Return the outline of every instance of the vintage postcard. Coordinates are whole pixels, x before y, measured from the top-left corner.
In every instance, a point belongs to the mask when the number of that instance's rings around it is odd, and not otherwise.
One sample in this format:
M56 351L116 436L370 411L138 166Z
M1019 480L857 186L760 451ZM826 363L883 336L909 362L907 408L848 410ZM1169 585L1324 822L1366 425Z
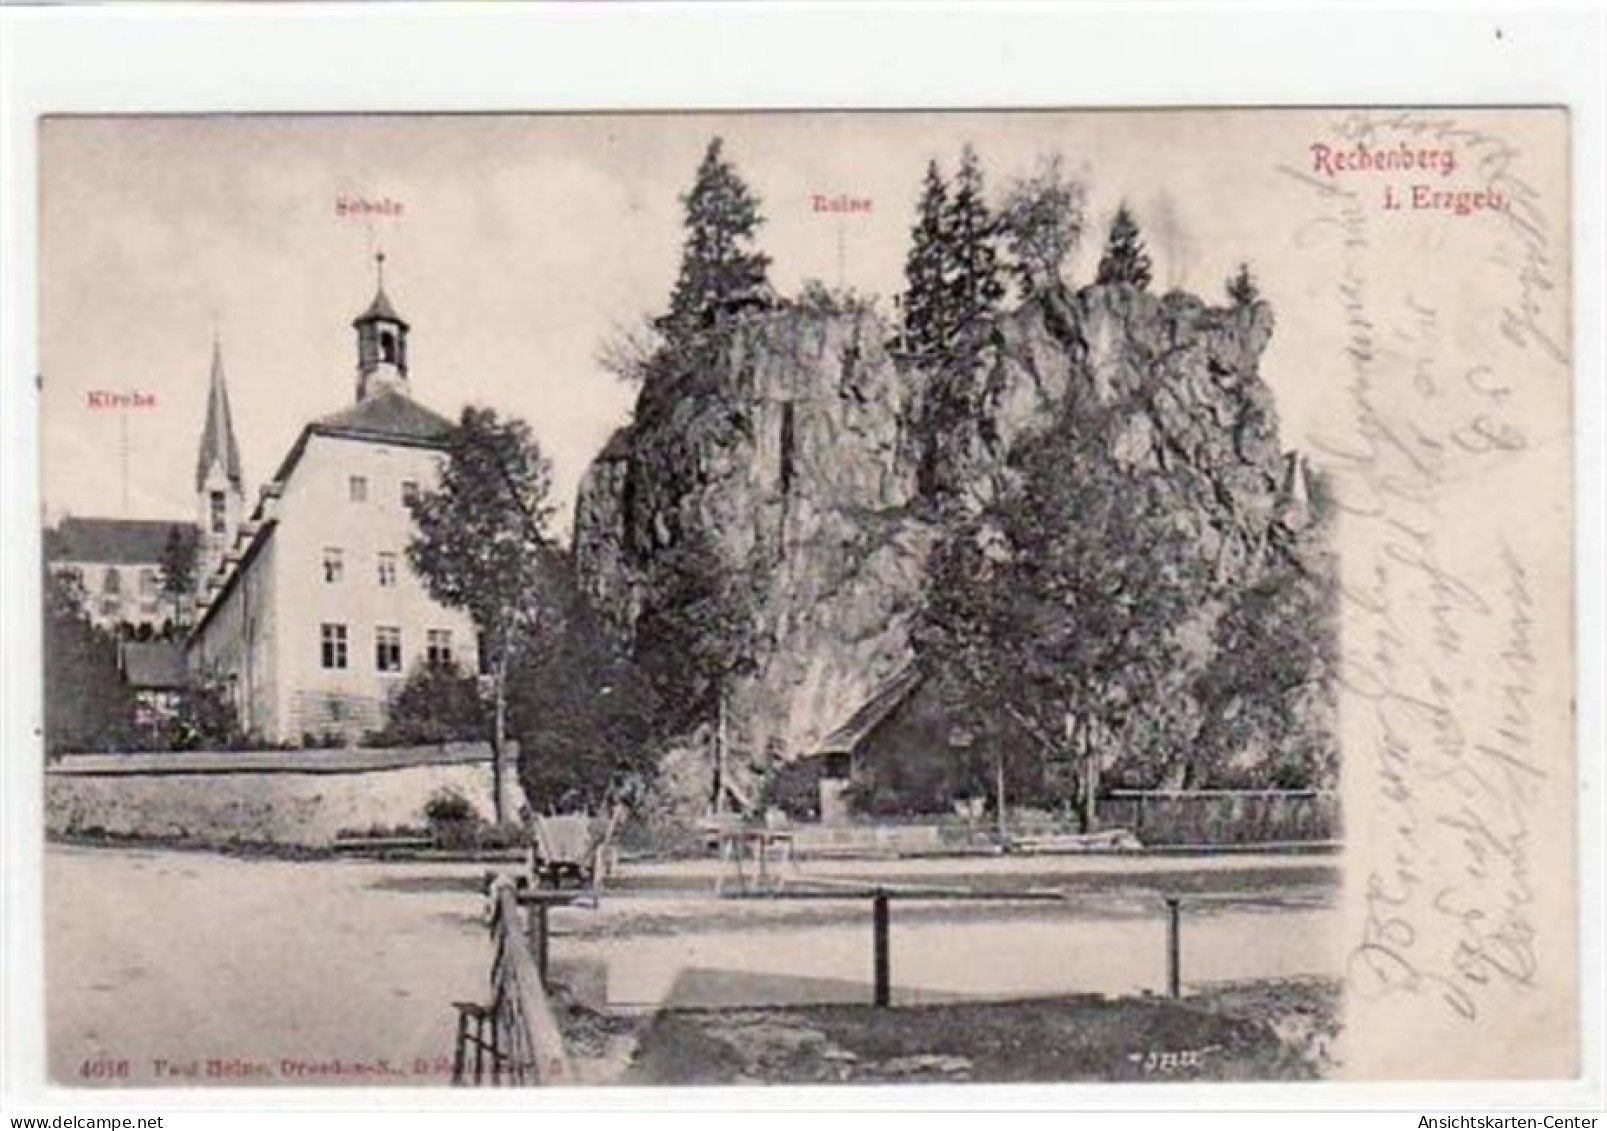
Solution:
M50 1081L74 1088L1568 1080L1581 1073L1573 576L1570 117L1562 107L48 116L38 127L45 1041Z

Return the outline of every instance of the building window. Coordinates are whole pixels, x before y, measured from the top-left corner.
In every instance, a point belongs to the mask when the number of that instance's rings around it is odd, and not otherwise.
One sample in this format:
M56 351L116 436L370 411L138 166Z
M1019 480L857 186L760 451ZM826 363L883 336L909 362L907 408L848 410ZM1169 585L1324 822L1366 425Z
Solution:
M452 645L452 635L450 630L430 629L427 633L426 662L433 666L447 666L453 662Z
M158 578L156 569L146 568L140 571L140 591L142 596L149 598L156 595L158 587Z
M380 552L378 556L378 585L385 588L395 587L397 580L397 555L393 552Z
M116 567L108 567L103 576L103 592L110 595L121 594L121 573Z
M321 657L323 669L344 669L348 667L347 652L347 628L345 624L337 623L324 623L321 627Z
M419 486L416 480L403 480L401 483L401 499L404 505L411 505L418 496L419 492Z
M120 612L120 602L118 598L114 596L108 596L102 599L100 606L101 614L106 617L116 617Z
M226 534L227 526L226 497L224 491L211 491L209 496L210 516L210 528L213 534Z
M343 577L343 551L337 547L328 547L323 550L323 570L326 583L339 583Z
M400 628L391 626L381 626L376 628L376 669L383 673L399 673L402 669L402 648Z
M354 475L349 477L349 493L350 501L359 503L366 502L368 482L366 476Z

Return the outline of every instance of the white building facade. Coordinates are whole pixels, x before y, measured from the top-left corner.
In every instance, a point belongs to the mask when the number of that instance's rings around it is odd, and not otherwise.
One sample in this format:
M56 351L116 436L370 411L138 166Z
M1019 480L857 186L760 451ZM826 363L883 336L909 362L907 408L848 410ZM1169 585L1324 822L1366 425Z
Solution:
M161 630L188 612L164 592L162 560L168 539L174 535L195 537L190 523L159 520L67 517L45 534L47 560L52 572L70 574L82 585L85 615L97 626L112 632L143 628Z
M407 548L415 527L405 500L416 491L433 489L446 455L451 422L411 399L405 352L408 327L389 304L382 285L372 305L354 324L358 337L357 401L352 407L308 424L238 530L218 569L207 577L186 651L191 672L228 689L246 732L269 742L354 741L384 725L389 702L410 672L424 663L451 661L471 672L477 663L475 635L468 615L433 601L408 563Z

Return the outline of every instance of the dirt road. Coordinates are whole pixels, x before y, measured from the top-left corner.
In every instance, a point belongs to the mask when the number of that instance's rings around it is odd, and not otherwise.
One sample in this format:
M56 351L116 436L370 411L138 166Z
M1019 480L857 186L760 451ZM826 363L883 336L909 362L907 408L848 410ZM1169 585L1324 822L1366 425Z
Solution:
M489 957L475 865L341 860L285 861L154 850L53 847L46 854L47 1001L52 1076L73 1084L442 1084L449 1070L454 1000L484 1000ZM1164 923L1155 891L1192 874L1196 889L1258 893L1248 902L1202 901L1185 913L1185 978L1192 981L1331 973L1332 882L1310 863L1257 859L1191 869L1188 861L982 861L974 876L955 861L856 866L898 882L1026 882L1067 886L1083 893L1067 904L897 904L891 930L896 1001L1082 992L1131 993L1164 985ZM779 903L717 900L703 883L707 870L638 865L643 890L607 897L600 908L554 912L553 973L588 1004L640 1012L681 1005L748 1005L865 1000L870 973L868 906L864 899Z

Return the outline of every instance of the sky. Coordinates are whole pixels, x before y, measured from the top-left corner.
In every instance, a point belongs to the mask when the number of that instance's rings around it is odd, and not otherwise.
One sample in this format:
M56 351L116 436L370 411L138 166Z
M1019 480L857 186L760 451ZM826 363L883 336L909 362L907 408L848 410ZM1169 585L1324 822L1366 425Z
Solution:
M1223 281L1241 260L1251 262L1280 320L1261 370L1276 392L1289 447L1323 411L1322 397L1304 384L1303 269L1285 226L1266 221L1304 190L1272 167L1306 162L1310 141L1331 127L1336 112L797 113L580 115L83 117L49 119L42 128L40 227L43 492L47 521L65 514L161 518L194 516L193 476L214 335L219 337L251 497L308 422L355 399L355 336L350 324L375 292L375 250L386 252L386 292L412 327L409 356L414 397L450 417L471 402L528 420L553 463L560 538L566 536L576 486L590 460L628 415L634 395L596 362L599 343L617 328L664 308L680 256L680 199L713 135L763 202L760 244L773 258L772 281L786 294L811 277L881 296L884 311L898 290L922 174L929 159L951 174L963 144L976 146L993 196L1052 152L1087 183L1090 231L1066 272L1074 286L1090 279L1111 213L1125 199L1136 211L1156 264L1154 290L1181 286L1221 302ZM340 197L399 203L398 217L362 220L336 213ZM869 200L870 210L846 215L815 210L815 194ZM151 404L123 410L93 406L93 392L141 393Z

